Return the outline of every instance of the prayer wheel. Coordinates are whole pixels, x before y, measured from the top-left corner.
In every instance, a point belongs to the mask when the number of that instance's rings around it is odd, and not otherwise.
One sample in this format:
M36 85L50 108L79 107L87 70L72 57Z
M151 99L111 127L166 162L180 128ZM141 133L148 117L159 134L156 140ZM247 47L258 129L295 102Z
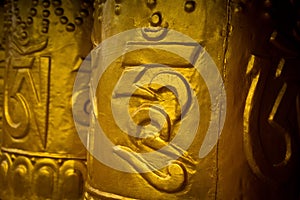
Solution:
M179 199L299 199L300 93L300 4L294 0L121 0L68 1L58 0L8 0L0 4L0 37L0 121L0 200L21 199L84 199L88 200L117 199Z
M2 104L3 114L1 158L0 163L0 199L82 199L84 182L86 178L86 150L79 138L74 125L72 114L72 88L76 73L82 61L93 47L90 38L92 26L92 3L85 1L62 1L58 0L48 1L23 1L6 1L1 7L4 25L2 34L4 39L2 44L5 48L4 92Z

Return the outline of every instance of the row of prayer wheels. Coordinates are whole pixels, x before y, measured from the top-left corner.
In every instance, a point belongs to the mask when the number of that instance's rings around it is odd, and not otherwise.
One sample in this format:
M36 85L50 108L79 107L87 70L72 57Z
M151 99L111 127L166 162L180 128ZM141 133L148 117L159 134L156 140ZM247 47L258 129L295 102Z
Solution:
M28 0L5 0L0 3L0 200L77 199L95 200L99 199L236 199L299 199L300 161L300 4L296 0L116 0Z

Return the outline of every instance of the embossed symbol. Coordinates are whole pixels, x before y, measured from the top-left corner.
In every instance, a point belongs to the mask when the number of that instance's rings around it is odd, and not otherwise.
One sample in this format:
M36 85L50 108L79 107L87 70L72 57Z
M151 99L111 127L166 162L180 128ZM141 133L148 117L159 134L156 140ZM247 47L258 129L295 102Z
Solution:
M38 88L34 81L38 81L40 83L43 81L48 81L48 79L45 80L44 77L47 77L49 72L50 62L49 57L40 57L36 60L33 56L28 58L16 59L12 59L10 63L12 65L13 69L17 71L16 75L14 79L14 84L10 87L8 91L4 97L4 109L5 117L7 125L9 125L4 128L15 138L23 138L27 133L29 128L30 120L30 110L39 111L45 109L43 112L47 113L45 105L48 100L47 93L47 88ZM37 112L35 117L33 117L36 123L38 131L40 135L43 145L47 144L46 143L46 116L39 116L41 112ZM37 67L40 75L40 80L35 80L35 76L32 71L33 67ZM27 94L24 94L23 88L25 87L29 88ZM15 114L14 110L18 110L20 112ZM27 99L24 97L27 96Z
M284 58L279 59L275 67L261 67L270 65L268 60L252 54L248 62L247 75L252 78L246 102L244 113L244 149L249 164L254 173L263 180L267 182L274 180L283 180L288 179L291 174L294 160L295 160L294 145L295 130L291 124L298 122L293 113L297 113L297 95L300 89L293 84L299 79L297 75L298 71L293 68L286 66L286 62L292 62Z
M187 36L175 31L162 28L141 28L126 31L107 39L95 48L79 70L74 86L73 94L77 94L83 87L83 76L89 79L90 96L79 102L86 102L90 100L92 109L90 115L91 123L87 142L87 133L81 129L78 122L85 121L80 118L87 117L77 112L73 112L75 122L80 138L91 154L102 163L117 170L132 173L138 173L154 187L165 192L175 192L181 189L187 180L187 173L193 173L193 168L198 162L189 155L188 149L196 136L200 119L199 101L187 78L178 69L194 70L194 74L199 74L203 79L208 90L211 103L210 110L211 114L208 129L199 152L199 158L205 157L215 146L220 135L224 124L226 111L226 97L222 79L215 64L208 54L198 43ZM102 129L101 124L104 120L97 94L98 86L102 76L113 62L119 58L121 59L120 67L124 70L112 90L109 109L120 132L127 134L127 144L113 141L109 133ZM164 58L160 51L169 52L181 59L172 59ZM77 99L73 104L73 111L78 109L79 104Z

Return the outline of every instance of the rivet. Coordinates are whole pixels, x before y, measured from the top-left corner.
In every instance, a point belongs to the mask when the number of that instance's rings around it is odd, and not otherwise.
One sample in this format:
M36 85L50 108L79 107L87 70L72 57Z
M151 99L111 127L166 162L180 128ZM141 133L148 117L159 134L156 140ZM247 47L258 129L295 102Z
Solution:
M30 10L30 14L31 16L35 16L37 14L37 10L35 8L31 8Z
M45 19L42 20L42 25L45 26L49 25L49 20Z
M64 11L62 8L57 8L55 9L55 13L58 17L59 16L63 15Z
M37 6L38 4L38 0L33 0L32 3L33 6Z
M68 18L64 16L63 15L60 19L60 21L62 24L66 24L68 22Z
M54 5L52 6L57 6L55 7L60 6L61 6L62 2L61 4L61 0L54 0L52 4Z
M46 10L44 10L43 13L43 17L49 17L50 13L50 11Z
M71 23L70 23L66 26L66 30L69 32L71 32L75 30L75 25Z
M150 21L151 25L155 26L159 26L160 25L162 21L162 17L160 12L158 12L154 13L151 17L151 20Z
M21 28L24 29L26 28L26 24L23 22L21 22L20 25Z
M78 17L76 17L75 20L75 24L79 25L83 23L83 22L82 18Z
M80 15L86 17L89 15L88 10L84 9L83 8L80 12Z
M33 21L32 17L28 17L27 20L27 24L32 24L33 22Z
M48 8L50 6L50 2L48 0L44 0L46 1L42 1L44 2L42 3L45 8Z
M195 9L196 4L195 1L187 1L185 4L185 8L184 8L186 12L193 12Z

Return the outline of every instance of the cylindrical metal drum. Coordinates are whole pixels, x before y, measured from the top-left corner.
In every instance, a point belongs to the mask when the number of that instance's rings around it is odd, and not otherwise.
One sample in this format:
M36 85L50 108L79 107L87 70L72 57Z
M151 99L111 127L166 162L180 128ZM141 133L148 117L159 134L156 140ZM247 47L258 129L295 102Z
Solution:
M299 66L299 4L295 1L218 0L214 1L182 0L149 0L139 1L119 0L103 1L95 1L94 28L92 35L94 46L101 45L94 49L91 55L92 78L91 82L92 126L89 137L88 176L85 199L290 199L299 199L298 185L299 177L299 85L300 70Z
M6 54L4 81L3 122L3 143L1 148L0 171L0 199L6 200L17 199L82 199L84 182L86 178L86 151L77 134L72 117L72 89L77 71L82 61L92 48L90 37L92 26L92 3L88 1L71 1L49 0L16 1L5 1L4 8L4 26L3 31Z
M100 0L89 1L37 0L28 1L11 0L1 3L0 24L1 28L0 57L0 121L1 150L0 155L0 199L88 199L179 199L299 199L300 87L300 4L295 0ZM87 160L85 146L88 151Z

